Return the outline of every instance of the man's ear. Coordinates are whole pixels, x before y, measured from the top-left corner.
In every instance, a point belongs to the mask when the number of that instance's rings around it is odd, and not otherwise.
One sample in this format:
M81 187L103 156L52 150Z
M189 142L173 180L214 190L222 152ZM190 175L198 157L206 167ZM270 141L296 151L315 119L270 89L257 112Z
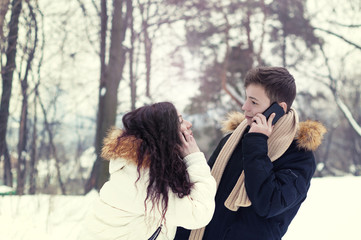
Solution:
M286 114L287 112L287 103L283 102L279 103L279 104L283 109Z

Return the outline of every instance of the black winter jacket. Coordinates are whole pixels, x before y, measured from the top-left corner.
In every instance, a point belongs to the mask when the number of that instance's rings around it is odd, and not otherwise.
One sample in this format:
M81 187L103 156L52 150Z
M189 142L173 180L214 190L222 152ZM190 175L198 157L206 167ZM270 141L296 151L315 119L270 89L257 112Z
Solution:
M213 218L206 228L203 240L279 240L286 232L289 225L296 214L301 204L305 199L310 186L310 182L315 170L315 162L313 153L310 149L300 148L298 140L294 140L286 152L280 158L272 163L267 155L267 136L259 133L245 133L243 137L238 144L231 157L222 176L215 199L216 203L216 209ZM245 172L245 179L247 194L252 203L251 207L240 207L235 213L224 206L225 201L231 192L243 169ZM226 142L230 134L222 139L207 163L212 167L220 151ZM188 239L190 231L182 228L178 228L175 240L183 240Z

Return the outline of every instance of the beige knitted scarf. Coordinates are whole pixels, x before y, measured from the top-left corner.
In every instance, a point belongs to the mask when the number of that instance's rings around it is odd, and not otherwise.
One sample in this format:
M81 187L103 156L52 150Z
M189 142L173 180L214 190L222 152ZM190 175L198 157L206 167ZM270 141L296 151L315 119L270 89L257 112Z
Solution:
M268 139L268 156L272 162L276 160L284 154L284 153L289 147L296 135L298 128L298 123L299 121L297 113L292 107L289 112L282 117L274 126L272 133ZM220 152L216 160L211 172L217 183L217 189L225 168L235 148L238 144L247 126L247 120L243 120L238 126L231 135ZM239 207L247 207L251 205L251 202L247 195L245 184L245 179L244 172L243 170L235 186L225 202L225 206L232 211L237 211ZM192 230L188 240L201 240L203 236L205 228L195 229L197 230Z

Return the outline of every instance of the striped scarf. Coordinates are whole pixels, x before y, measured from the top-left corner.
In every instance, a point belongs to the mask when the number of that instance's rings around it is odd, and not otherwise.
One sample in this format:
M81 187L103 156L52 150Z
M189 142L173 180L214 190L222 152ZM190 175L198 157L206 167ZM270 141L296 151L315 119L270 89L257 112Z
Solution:
M284 154L284 152L288 149L295 137L298 129L298 125L299 121L297 113L292 107L289 112L282 117L275 125L271 135L267 140L268 148L268 156L272 162L276 160ZM243 120L238 126L231 135L220 152L216 160L211 172L217 183L217 189L225 168L235 148L238 144L247 126L247 120ZM245 179L244 172L243 170L240 176L232 191L224 203L227 208L232 211L237 211L239 207L246 207L251 206L252 203L248 197L245 186ZM204 234L205 228L204 226L203 228L192 230L188 240L201 240Z

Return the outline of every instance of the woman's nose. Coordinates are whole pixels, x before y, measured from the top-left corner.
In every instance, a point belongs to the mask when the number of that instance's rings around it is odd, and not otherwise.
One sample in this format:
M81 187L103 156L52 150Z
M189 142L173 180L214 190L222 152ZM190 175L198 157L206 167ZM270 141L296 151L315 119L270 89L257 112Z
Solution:
M185 124L187 129L190 129L192 127L192 123L186 120L185 119Z

